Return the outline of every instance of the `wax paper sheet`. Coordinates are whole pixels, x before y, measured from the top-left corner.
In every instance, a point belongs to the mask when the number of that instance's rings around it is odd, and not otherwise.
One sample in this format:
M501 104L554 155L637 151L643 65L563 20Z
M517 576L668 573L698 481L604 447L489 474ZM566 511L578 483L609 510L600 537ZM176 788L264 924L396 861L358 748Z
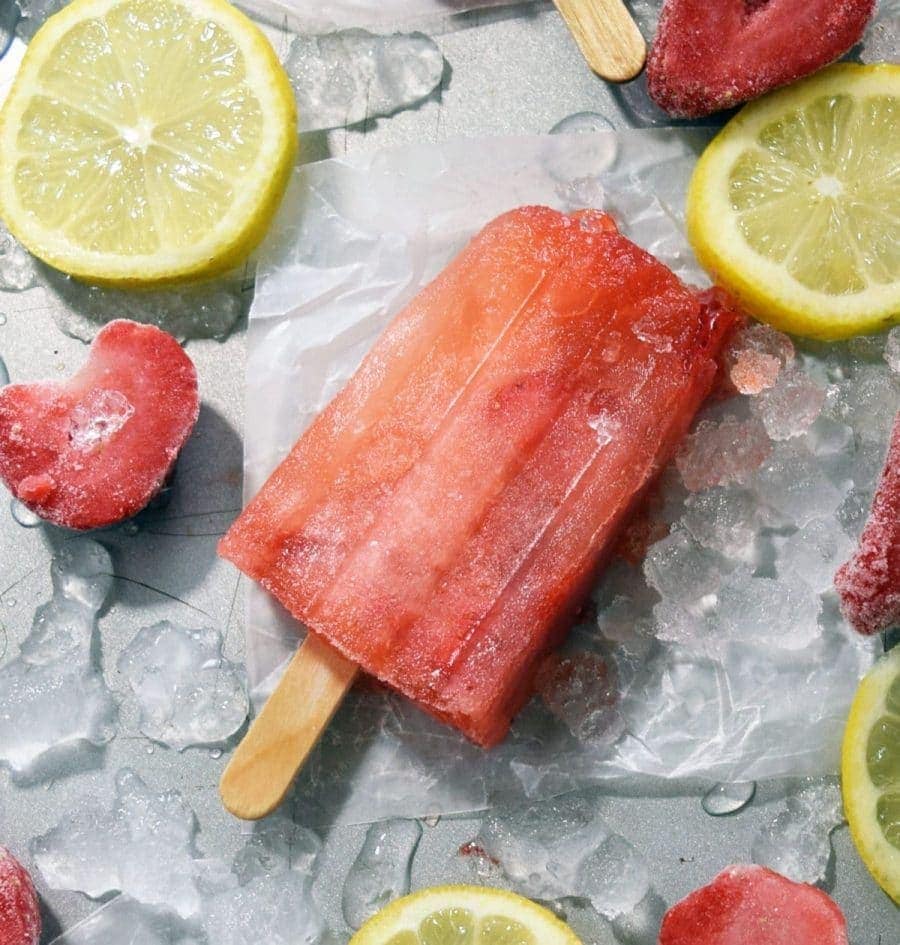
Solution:
M602 205L615 215L626 235L658 256L689 282L706 282L684 239L682 207L692 165L710 135L707 131L655 130L451 142L329 161L297 169L276 224L261 252L256 294L250 315L245 448L246 496L254 494L310 421L344 384L388 320L492 217L515 206L536 202L564 209ZM574 630L568 648L599 653L615 669L615 721L606 738L579 738L535 699L521 715L504 745L486 754L396 696L368 688L350 695L300 778L295 798L309 820L366 821L390 815L424 815L477 809L495 802L549 795L594 782L694 779L739 780L835 772L843 721L857 680L872 661L874 644L857 639L835 618L808 644L779 646L767 634L711 648L704 639L678 646L645 637L637 648L620 634L603 635L593 621ZM248 598L247 665L257 704L270 692L303 631L267 594L253 586ZM604 598L603 580L594 597Z

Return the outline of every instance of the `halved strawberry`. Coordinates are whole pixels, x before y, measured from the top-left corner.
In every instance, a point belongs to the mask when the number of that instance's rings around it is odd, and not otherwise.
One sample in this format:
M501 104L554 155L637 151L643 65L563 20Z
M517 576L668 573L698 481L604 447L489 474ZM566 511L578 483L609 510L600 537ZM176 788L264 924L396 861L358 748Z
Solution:
M38 515L58 525L80 530L106 526L130 517L143 508L163 484L199 415L197 375L193 364L175 339L156 327L120 320L109 323L94 339L86 365L68 381L10 385L0 389L0 477L14 494Z
M840 568L835 577L835 586L840 595L842 613L857 631L864 634L873 634L900 624L900 412L894 423L887 457L868 520L859 541L859 546L853 557Z
M38 945L41 931L41 920L38 899L31 878L23 866L4 848L0 846L0 945Z
M659 106L674 116L697 117L737 105L817 70L840 57L859 40L875 8L875 0L718 0L666 0L648 61L647 76L649 94Z
M846 922L838 906L825 893L813 886L794 882L764 867L753 865L737 865L726 868L710 884L695 891L671 908L664 917L658 945L848 945Z

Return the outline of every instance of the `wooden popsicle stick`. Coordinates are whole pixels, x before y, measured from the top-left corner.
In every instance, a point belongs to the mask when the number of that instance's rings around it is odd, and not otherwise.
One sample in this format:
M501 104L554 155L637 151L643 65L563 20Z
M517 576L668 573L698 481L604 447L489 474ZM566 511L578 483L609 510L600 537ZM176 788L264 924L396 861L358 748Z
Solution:
M593 71L603 78L615 82L623 82L635 78L643 67L646 57L646 45L642 35L622 0L554 0L555 5L566 22L587 62Z
M220 795L227 810L240 819L255 820L267 815L280 805L299 771L339 706L357 674L358 667L311 633L295 654L274 691L236 749L221 778Z

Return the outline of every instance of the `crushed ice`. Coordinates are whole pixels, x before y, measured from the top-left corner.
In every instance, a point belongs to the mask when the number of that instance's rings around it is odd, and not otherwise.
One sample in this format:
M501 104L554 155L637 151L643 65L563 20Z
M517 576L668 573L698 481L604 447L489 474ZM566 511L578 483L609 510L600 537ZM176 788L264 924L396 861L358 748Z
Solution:
M201 940L187 924L166 910L141 904L127 896L119 895L53 941L52 945L142 945L201 945Z
M787 797L782 807L772 821L762 827L752 841L751 856L754 863L769 867L795 881L813 884L822 883L826 880L833 855L830 838L833 831L844 822L840 785L834 780L824 780L805 787Z
M164 621L140 630L118 659L118 668L130 685L140 708L140 730L150 738L179 750L194 746L222 744L240 728L247 716L249 705L242 670L223 656L221 634L211 627L189 628Z
M444 57L433 40L421 33L378 35L362 29L347 30L318 36L296 36L292 42L285 64L295 92L302 131L348 126L373 118L387 116L421 102L440 84L444 71Z
M361 850L351 866L345 881L342 894L342 912L347 925L354 930L358 929L369 917L395 899L409 892L412 860L422 835L422 827L416 820L395 819L370 825Z
M0 291L8 291L17 292L26 290L36 284L36 264L34 258L19 244L2 223L0 223Z
M114 735L117 707L95 664L92 652L97 630L97 615L111 590L113 570L108 552L96 542L81 537L68 540L50 564L54 596L35 611L31 632L23 639L19 655L0 668L0 762L9 766L15 779L34 780L52 776L60 765L72 766L83 751L106 744Z

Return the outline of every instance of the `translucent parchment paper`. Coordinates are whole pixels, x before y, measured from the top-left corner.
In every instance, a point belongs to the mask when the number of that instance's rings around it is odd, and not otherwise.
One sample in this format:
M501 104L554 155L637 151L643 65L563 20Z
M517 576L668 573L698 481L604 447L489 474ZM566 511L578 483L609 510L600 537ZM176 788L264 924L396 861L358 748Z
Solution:
M451 142L326 162L297 169L280 215L261 253L256 294L250 316L245 450L246 496L254 494L310 421L349 378L370 345L391 318L493 216L521 204L542 203L565 209L599 205L613 211L626 235L658 256L689 282L704 282L682 234L682 206L691 168L709 133L671 129ZM604 638L595 623L577 628L568 646L596 651L617 668L616 724L607 739L578 738L535 700L520 717L503 747L486 754L398 697L372 689L351 694L301 777L296 796L309 820L366 821L390 815L422 815L478 809L497 801L548 795L592 782L642 778L738 780L835 772L842 723L858 677L872 661L873 645L856 639L836 619L806 646L780 649L766 636L710 649L702 639L691 648L645 638L637 648ZM257 704L271 691L303 630L266 594L254 586L248 598L247 665Z

